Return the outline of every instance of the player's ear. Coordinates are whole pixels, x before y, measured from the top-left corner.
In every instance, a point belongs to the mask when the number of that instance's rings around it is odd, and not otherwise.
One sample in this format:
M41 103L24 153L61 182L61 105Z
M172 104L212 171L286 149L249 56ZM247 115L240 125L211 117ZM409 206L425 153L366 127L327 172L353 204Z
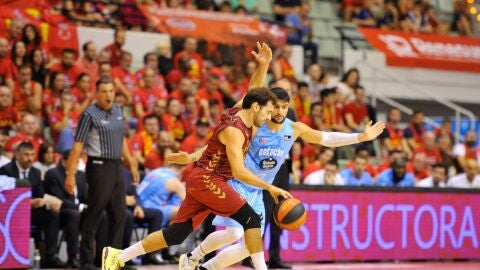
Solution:
M254 102L252 105L252 107L254 112L258 112L260 109L260 104L259 106L258 102Z

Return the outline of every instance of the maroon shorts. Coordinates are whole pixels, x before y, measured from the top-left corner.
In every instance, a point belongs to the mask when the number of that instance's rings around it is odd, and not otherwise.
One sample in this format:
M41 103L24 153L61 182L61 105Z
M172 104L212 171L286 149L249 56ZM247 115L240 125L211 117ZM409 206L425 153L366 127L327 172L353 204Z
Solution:
M193 219L194 228L201 224L208 214L212 212L221 216L227 217L237 212L247 201L229 185L227 183L224 178L204 169L196 166L191 172L186 182L186 196L180 207L175 220L174 223L184 222L190 219Z

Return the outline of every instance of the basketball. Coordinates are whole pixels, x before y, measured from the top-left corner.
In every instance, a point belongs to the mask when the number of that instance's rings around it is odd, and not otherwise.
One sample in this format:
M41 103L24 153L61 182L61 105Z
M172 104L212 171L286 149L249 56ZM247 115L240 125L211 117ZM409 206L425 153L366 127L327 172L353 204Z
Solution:
M307 217L306 211L304 206L299 200L294 198L282 200L276 205L273 215L275 223L281 228L288 230L295 230L302 226L305 222Z

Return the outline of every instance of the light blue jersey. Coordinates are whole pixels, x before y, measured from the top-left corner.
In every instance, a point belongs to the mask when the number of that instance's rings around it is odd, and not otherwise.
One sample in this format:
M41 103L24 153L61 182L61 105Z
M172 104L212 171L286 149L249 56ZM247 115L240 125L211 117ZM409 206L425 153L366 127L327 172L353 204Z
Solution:
M271 184L284 161L288 156L291 148L294 142L294 134L291 120L285 119L282 129L277 132L273 132L269 130L266 123L261 126L252 140L245 159L245 166L256 175L268 183ZM228 182L237 192L243 196L261 218L262 233L264 232L265 222L265 209L263 201L263 196L262 189L244 183L236 179L233 179ZM227 217L216 216L213 221L213 225L222 226L228 226L241 227L241 225L232 219Z
M151 208L161 210L163 215L162 226L166 226L168 222L174 207L181 205L181 199L174 193L170 193L165 187L166 181L173 178L177 178L177 173L171 169L166 167L162 167L151 171L146 175L137 188L137 193L141 206L145 208Z

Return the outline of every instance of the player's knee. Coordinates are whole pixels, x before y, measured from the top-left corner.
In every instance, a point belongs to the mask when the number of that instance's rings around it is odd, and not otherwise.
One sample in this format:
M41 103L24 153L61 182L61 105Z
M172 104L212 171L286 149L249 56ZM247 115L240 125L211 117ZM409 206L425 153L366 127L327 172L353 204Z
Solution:
M254 228L260 228L261 226L261 221L259 215L255 213L255 212L246 202L236 213L231 216L230 217L235 220L242 225L244 230L246 230Z
M242 238L244 234L244 230L240 228L234 227L227 227L226 230L228 233L228 237L230 237L231 242L234 242Z
M165 229L163 230L163 234L166 242L168 246L177 245L182 243L188 236L193 230L193 226L191 220L179 223L174 223L169 226Z

